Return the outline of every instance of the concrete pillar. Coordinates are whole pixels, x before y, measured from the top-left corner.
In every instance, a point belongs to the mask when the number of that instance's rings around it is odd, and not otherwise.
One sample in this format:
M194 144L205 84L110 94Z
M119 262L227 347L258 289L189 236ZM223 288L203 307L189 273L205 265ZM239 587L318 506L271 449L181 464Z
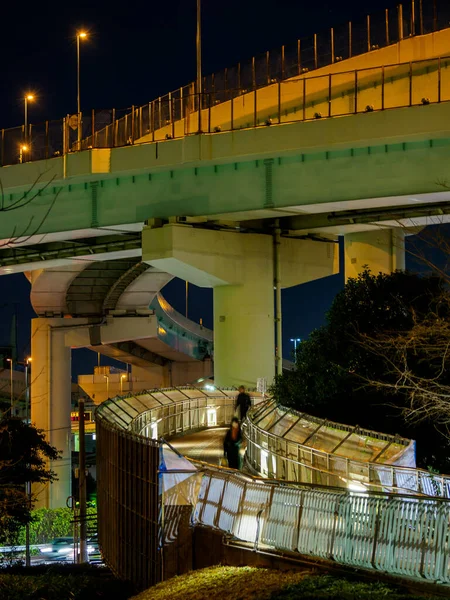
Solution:
M268 257L265 272L261 273L252 260L246 261L246 281L240 285L221 286L214 288L213 296L214 308L214 381L217 386L254 386L259 377L266 377L270 384L275 376L275 339L273 273L271 257Z
M172 224L157 228L145 228L142 235L143 260L159 269L203 287L214 287L214 379L217 386L255 385L258 377L266 377L270 385L275 373L274 272L274 251L273 236L265 234L244 234L230 231L193 228L185 225ZM281 287L287 287L337 272L338 267L336 245L308 240L281 238L280 243Z
M38 486L33 490L37 495L37 507L57 508L66 506L66 498L71 495L71 422L70 418L71 406L71 348L65 345L65 329L57 329L58 326L68 326L68 319L34 318L32 322L31 348L32 352L31 396L31 420L36 427L43 430L48 442L61 452L61 459L49 463L48 467L56 473L58 481L44 486Z
M373 274L377 274L380 272L388 274L396 270L405 270L405 256L404 233L402 229L380 229L380 230L345 234L345 279L355 278L362 272L364 267L368 266Z

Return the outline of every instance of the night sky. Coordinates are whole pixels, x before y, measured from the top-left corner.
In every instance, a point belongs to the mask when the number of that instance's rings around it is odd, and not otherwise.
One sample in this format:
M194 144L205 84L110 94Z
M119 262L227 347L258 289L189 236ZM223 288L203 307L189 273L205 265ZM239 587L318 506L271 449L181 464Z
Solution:
M0 44L2 92L0 96L0 129L20 125L23 121L23 97L26 91L36 93L37 101L29 106L29 121L33 123L59 118L76 110L76 51L75 34L78 28L89 32L89 39L81 45L81 107L83 111L111 107L122 108L143 104L195 79L195 0L178 0L162 2L137 1L130 3L106 2L102 0L88 3L48 2L44 4L10 3L2 7L2 28ZM374 0L363 3L351 0L313 2L301 0L229 0L223 3L212 0L202 0L203 73L208 74L247 59L254 55L351 20L361 22L365 15L397 4L388 0ZM283 291L283 356L288 357L293 347L288 338L305 336L323 322L324 314L336 293L344 285L342 274ZM29 285L23 275L0 277L0 345L9 342L10 319L16 302L19 319L19 359L29 351L30 318L34 317L29 301ZM202 317L205 326L212 327L212 291L190 287L189 316L197 321ZM162 292L179 312L184 312L184 283L174 279ZM94 353L85 350L74 352L73 375L91 372L96 360Z

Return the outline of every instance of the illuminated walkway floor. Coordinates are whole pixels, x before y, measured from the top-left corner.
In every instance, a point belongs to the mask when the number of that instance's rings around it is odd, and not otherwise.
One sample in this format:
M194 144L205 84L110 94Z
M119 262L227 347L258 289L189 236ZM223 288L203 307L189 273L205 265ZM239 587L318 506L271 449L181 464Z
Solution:
M215 428L194 433L170 440L170 444L179 452L187 457L203 461L216 465L220 465L220 460L223 456L223 440L226 434L227 428Z

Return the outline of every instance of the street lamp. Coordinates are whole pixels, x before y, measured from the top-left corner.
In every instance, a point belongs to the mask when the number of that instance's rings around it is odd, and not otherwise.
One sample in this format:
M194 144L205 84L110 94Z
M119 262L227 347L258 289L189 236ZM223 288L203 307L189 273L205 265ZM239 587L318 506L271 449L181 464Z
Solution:
M107 399L109 399L109 377L108 375L104 375L104 378L106 379L107 389L106 387L107 391Z
M13 362L12 358L8 358L6 359L10 364L10 394L11 412L11 416L14 416L13 407Z
M19 158L19 162L21 165L24 161L24 154L26 154L28 152L29 148L27 145L23 144L20 147Z
M297 344L301 342L302 341L301 338L291 338L290 341L293 342L294 346L294 352L295 352L297 348Z
M78 142L78 150L82 149L81 148L81 112L80 89L80 39L87 39L87 33L83 31L79 31L76 36L77 44L77 103L78 125L78 136L77 134Z
M31 357L27 357L25 361L25 381L26 391L25 389L26 395L26 422L28 423L29 422L30 394L29 383L28 374L28 370L32 359Z
M120 378L120 389L122 395L123 392L123 380L127 378L127 376L128 375L122 374Z
M30 102L34 101L34 95L32 94L26 94L24 97L24 140L25 144L27 144L29 140L28 139L28 102Z
M196 42L196 55L197 77L197 89L196 89L198 96L198 108L199 112L198 117L198 133L201 133L202 129L201 111L202 103L202 74L201 51L201 0L197 0L197 19Z

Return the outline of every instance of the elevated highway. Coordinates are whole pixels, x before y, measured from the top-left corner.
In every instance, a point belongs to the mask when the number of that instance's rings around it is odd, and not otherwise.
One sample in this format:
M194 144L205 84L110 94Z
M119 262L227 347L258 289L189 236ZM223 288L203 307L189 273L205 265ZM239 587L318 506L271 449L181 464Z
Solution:
M355 276L366 263L375 271L389 272L404 267L404 234L428 224L447 222L450 211L448 190L441 184L450 158L450 34L436 17L430 27L424 27L422 2L420 26L414 27L415 7L407 18L399 8L395 36L386 20L385 40L376 41L368 24L366 51L355 54L349 29L349 52L337 54L331 31L329 61L318 60L317 45L312 65L297 53L297 70L287 69L283 49L281 75L260 80L253 64L251 84L238 77L238 86L225 85L228 94L205 89L203 94L185 90L158 99L119 118L113 110L110 121L93 117L80 145L76 145L70 121L62 120L53 128L29 127L30 148L16 153L24 130L2 131L1 162L0 274L26 272L32 283L32 301L39 316L33 324L33 355L41 357L31 395L36 420L67 459L56 505L63 505L70 489L68 462L70 348L87 346L140 367L145 363L162 385L185 383L211 374L210 334L181 321L154 296L173 275L214 290L214 377L218 386L254 385L261 376L269 382L282 370L281 289L338 273L337 236L345 237L345 276Z

